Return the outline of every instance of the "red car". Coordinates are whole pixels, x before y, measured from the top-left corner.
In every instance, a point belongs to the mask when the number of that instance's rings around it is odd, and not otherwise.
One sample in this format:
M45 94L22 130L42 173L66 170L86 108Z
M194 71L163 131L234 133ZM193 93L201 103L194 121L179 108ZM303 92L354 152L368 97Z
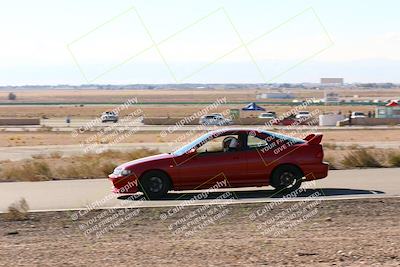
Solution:
M152 156L125 163L117 167L109 177L113 185L113 193L134 193L139 191L143 192L148 199L159 199L164 197L169 190L183 190L206 189L210 188L217 184L226 187L245 187L270 185L278 190L290 191L299 188L302 182L326 177L328 172L328 164L323 162L323 149L320 143L322 139L322 134L312 134L303 139L296 138L268 131L247 129L224 129L207 133L188 144L171 153Z

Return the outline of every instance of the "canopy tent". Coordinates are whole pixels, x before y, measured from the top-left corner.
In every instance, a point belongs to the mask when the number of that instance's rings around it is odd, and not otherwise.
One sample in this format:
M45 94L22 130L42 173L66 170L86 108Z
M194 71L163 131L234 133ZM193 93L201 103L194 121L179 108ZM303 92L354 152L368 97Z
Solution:
M265 109L259 106L254 102L250 103L246 106L243 108L241 109L244 111L265 111Z
M394 100L392 100L387 104L385 105L388 107L394 107L397 106L395 107L399 106L398 102Z

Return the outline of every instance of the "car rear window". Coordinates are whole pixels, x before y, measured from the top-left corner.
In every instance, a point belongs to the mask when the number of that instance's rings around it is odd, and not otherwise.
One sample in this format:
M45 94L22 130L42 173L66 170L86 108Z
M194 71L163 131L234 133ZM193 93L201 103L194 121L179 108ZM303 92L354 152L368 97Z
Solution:
M263 131L262 133L268 136L270 136L274 139L276 140L278 139L290 142L292 144L301 144L305 143L305 141L299 138L294 137L277 133L273 132L269 132Z

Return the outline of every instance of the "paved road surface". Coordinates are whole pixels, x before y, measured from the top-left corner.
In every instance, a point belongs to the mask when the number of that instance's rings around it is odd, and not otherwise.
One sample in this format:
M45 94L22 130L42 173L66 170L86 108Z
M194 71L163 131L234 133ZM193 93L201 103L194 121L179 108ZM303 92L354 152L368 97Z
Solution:
M167 206L172 206L179 205L182 201L190 199L197 194L189 191L182 193L170 192L166 200L158 201L133 201L117 195L110 193L111 185L107 179L96 179L90 180L51 181L43 182L28 182L0 183L0 211L5 211L11 203L21 198L25 198L30 206L31 210L45 210L78 209L84 208L88 205L95 205L99 204L99 207L119 207L123 206L138 207L144 206L148 207ZM400 196L400 185L399 178L400 168L392 168L390 169L371 169L330 171L328 178L317 181L308 185L312 186L299 196L305 197L315 192L320 192L322 199L366 198L377 197L387 197ZM237 199L233 201L239 203L266 202L279 200L280 195L272 197L273 192L269 186L265 188L246 188L236 192ZM197 201L196 204L223 201L214 199L222 193L212 193L209 199Z
M87 127L92 130L96 131L112 126L118 128L122 127L126 128L128 126L129 129L136 132L151 131L159 132L172 129L174 125L145 125L142 123L137 121L131 122L127 126L125 122L111 123L113 122L104 123L98 122L94 120L81 118L77 119L73 118L69 126L65 121L65 119L59 118L54 118L52 119L41 120L41 126L6 126L0 127L0 131L37 131L42 130L42 126L51 127L51 131L62 131L71 132L76 130L81 127ZM329 130L363 130L367 129L376 130L387 130L400 129L400 126L360 126L343 127L327 126L317 127L318 131ZM206 127L202 127L198 125L185 125L175 129L176 132L185 131L197 131L212 130L216 128L212 126ZM308 129L315 130L316 126L309 126L302 125L297 127L293 126L292 127L282 126L275 126L272 128L291 131L298 129L306 130ZM246 126L241 125L240 127L246 127L250 128L259 127L265 127L264 125ZM238 127L234 125L232 127Z

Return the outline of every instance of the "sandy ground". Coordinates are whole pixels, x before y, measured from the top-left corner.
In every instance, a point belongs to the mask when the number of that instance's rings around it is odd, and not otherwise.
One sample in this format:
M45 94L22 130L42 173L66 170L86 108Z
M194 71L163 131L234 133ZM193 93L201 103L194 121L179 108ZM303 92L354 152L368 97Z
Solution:
M7 98L9 92L15 92L17 96L17 100L23 102L111 102L123 101L132 97L137 97L143 102L166 101L166 102L183 101L211 101L221 97L227 97L227 101L253 101L258 93L269 92L265 89L250 88L242 89L181 89L165 88L167 89L147 90L103 90L99 89L93 90L84 89L78 90L51 90L47 89L25 90L18 89L16 91L12 89L0 91L0 102L8 102ZM390 98L394 96L398 96L400 92L400 88L386 89L346 89L336 88L335 90L339 93L341 97L352 97L356 95L361 99L366 97L383 98ZM324 94L322 90L317 90L294 88L288 89L283 89L291 92L298 97L317 97L322 98Z
M185 102L200 101L213 101L218 98L226 97L231 101L245 101L254 98L258 91L254 89L246 90L223 90L219 89L215 90L180 90L168 89L146 90L88 90L82 89L84 90L31 90L15 91L18 101L25 102L110 102L123 102L130 98L137 97L140 102L172 102L181 101ZM0 102L7 102L8 92L3 90L0 94Z
M87 142L92 143L96 134L94 133L85 133L74 136L70 133L66 132L0 132L0 147L25 146L56 145L66 145L79 144L83 142ZM376 130L344 130L324 130L322 133L324 134L323 143L345 142L371 142L372 147L377 141L400 141L400 129ZM128 136L121 142L126 143L169 142L175 142L175 140L179 140L186 134L182 133L175 133L169 134L162 138L158 132L141 133L139 132ZM186 142L190 141L192 136L193 140L198 135L190 135L189 137L182 140ZM281 133L292 134L298 134L285 131Z
M165 216L168 208L158 208L130 210L93 211L74 220L76 213L66 212L31 213L26 221L7 221L4 215L0 215L0 266L47 266L52 265L83 266L124 266L128 265L145 266L330 266L400 266L400 198L391 199L350 200L317 202L292 202L281 203L265 213L261 212L267 203L247 205L201 207L186 207L173 215ZM213 223L207 224L195 217L185 221L194 211L199 216L216 210L225 216L206 218L214 218ZM303 210L307 211L300 221L295 218L286 222L290 215ZM182 221L192 223L188 230L180 231L176 230ZM118 218L125 218L119 225L115 224ZM95 225L99 226L97 231L93 231Z
M118 107L118 105L87 105L82 107L73 105L47 106L42 105L38 106L18 106L18 108L9 105L7 106L0 106L0 118L18 117L25 118L35 118L39 117L54 118L64 118L69 114L72 119L77 118L98 118L104 112ZM178 104L168 104L158 105L149 104L145 105L135 105L121 111L120 116L126 116L131 113L138 113L142 114L146 117L185 117L194 114L207 108L208 104ZM328 112L332 112L336 113L340 111L345 115L350 111L358 111L366 113L375 110L375 106L352 106L344 105L342 106L310 106L305 109L311 112L318 109L318 113ZM240 109L245 105L241 104L230 104L216 107L217 108L209 108L209 113L227 113L231 109ZM259 104L269 111L275 111L279 115L291 110L295 106L281 105L267 105ZM210 103L214 102L218 98L213 98Z
M257 101L256 95L267 91L258 89L222 90L180 90L167 89L163 90L21 90L16 91L17 97L17 101L7 101L8 91L0 91L0 103L49 102L69 103L80 102L121 102L121 103L133 98L137 98L139 105L135 105L128 109L122 111L120 115L124 116L136 110L140 109L146 117L152 117L166 116L177 117L188 116L205 108L206 104L190 105L175 105L174 102L214 102L218 99L226 99L227 102L246 102ZM0 106L0 117L46 117L50 118L59 117L63 118L68 115L75 117L85 117L94 118L99 116L103 112L112 109L113 105L98 105L84 106L76 105L68 106L64 105L56 106L43 106L18 106L17 110L14 106ZM363 100L364 98L391 99L397 99L400 92L400 89L380 90L360 90L336 89L342 97L352 97L356 95L360 96L354 100ZM312 111L318 108L321 112L339 112L346 113L350 110L363 112L374 111L374 106L349 106L310 106L307 110ZM290 89L296 96L303 99L312 97L323 98L323 90ZM290 110L292 106L268 105L260 105L269 110L273 110L279 114ZM232 109L243 108L242 104L237 105L224 105L214 109L209 113L216 112L222 112L227 109ZM141 104L148 102L161 102L172 103L167 105L161 105ZM261 101L282 101L284 100L262 99Z

